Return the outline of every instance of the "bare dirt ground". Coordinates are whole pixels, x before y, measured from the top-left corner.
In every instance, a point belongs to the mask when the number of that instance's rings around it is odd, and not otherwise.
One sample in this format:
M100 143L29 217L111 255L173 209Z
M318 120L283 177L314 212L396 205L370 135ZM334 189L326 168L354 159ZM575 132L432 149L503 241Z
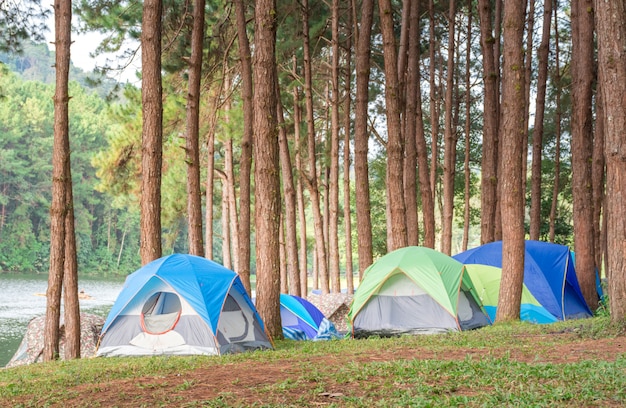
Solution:
M76 386L66 390L68 398L59 404L41 401L41 405L71 407L149 407L160 406L165 401L171 401L170 406L206 406L201 402L225 396L222 405L213 401L212 406L245 406L271 404L283 404L296 407L299 398L316 387L315 381L298 388L287 387L280 393L263 391L263 387L281 383L305 375L306 366L300 358L297 365L290 358L254 365L243 362L202 368L185 374L171 374L128 380L115 380L110 382ZM418 348L401 348L390 350L380 350L374 353L357 353L311 357L304 362L325 366L339 366L349 363L355 364L377 361L410 360L414 359L463 360L470 356L477 359L486 357L507 357L512 361L531 363L568 363L586 360L603 361L613 361L625 352L626 337L594 340L580 338L570 333L554 333L556 334L520 336L518 347L514 349L491 348L487 351L483 350L453 348L437 352ZM346 384L325 384L325 392L312 394L317 396L307 400L308 406L321 406L333 404L333 397L343 395L358 395L357 383L354 390L346 389ZM546 336L558 336L559 346L544 347L541 340ZM23 401L26 406L33 405L33 398Z

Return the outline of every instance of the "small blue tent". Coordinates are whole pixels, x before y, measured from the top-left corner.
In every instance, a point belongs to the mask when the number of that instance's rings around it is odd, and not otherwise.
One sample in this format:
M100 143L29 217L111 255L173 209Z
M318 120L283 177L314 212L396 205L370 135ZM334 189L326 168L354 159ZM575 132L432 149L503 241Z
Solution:
M294 295L280 294L280 309L283 332L285 338L296 340L327 340L340 337L334 326L315 305L305 299Z
M238 352L247 350L273 348L264 330L263 322L237 274L219 264L205 258L183 254L173 254L153 261L129 275L103 326L97 356L124 356L170 354L182 355L201 354L213 355Z
M569 248L563 245L539 241L527 240L525 244L524 271L524 284L541 305L559 320L591 317L592 314L582 294L575 271L573 260ZM474 248L453 256L457 260L465 264L482 264L502 268L502 241L497 241Z

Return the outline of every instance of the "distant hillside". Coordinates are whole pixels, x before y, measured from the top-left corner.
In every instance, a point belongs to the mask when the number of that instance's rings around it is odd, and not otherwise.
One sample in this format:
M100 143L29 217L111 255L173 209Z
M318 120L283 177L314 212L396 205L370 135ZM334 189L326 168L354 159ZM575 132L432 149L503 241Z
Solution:
M37 43L31 42L24 44L22 54L11 54L0 52L0 62L5 64L9 70L19 74L23 79L47 83L55 83L55 53L49 49L45 43ZM115 87L120 85L113 79L91 72L86 72L72 64L70 67L70 81L75 81L81 84L85 88L95 90L103 97L111 94Z

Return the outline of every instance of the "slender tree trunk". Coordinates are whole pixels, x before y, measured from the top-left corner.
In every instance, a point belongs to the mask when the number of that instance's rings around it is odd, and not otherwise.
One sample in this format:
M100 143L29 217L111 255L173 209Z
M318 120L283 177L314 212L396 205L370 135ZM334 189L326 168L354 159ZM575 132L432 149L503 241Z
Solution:
M293 295L306 297L307 292L301 292L300 272L297 241L297 229L296 192L293 179L291 158L288 143L283 111L283 107L280 95L280 89L277 81L275 90L276 94L279 146L279 151L283 190L284 200L284 235L286 266L286 274L288 278L288 293Z
M205 0L194 0L193 15L193 24L191 44L191 56L189 62L189 71L187 105L186 112L187 116L186 121L187 128L186 141L187 187L187 204L189 253L193 255L204 256L202 221L202 206L200 182L199 130L200 92L204 32Z
M257 0L255 8L255 58L254 81L255 87L254 110L254 122L255 138L254 149L255 171L255 202L256 248L257 270L256 305L270 336L279 339L283 338L280 314L279 232L280 218L279 151L278 142L275 83L277 79L275 74L276 8L275 0Z
M502 155L502 149L499 142L500 124L502 120L501 115L501 104L500 100L501 90L500 63L501 59L502 18L503 0L495 0L495 37L497 41L493 43L495 67L498 73L496 80L496 90L497 96L496 112L497 121L495 157L496 181L495 207L494 224L494 241L502 240L501 200L501 183L498 182L500 169L500 162Z
M417 106L419 86L419 2L406 0L404 4L410 3L408 26L408 56L406 74L406 107L404 117L405 156L403 173L404 177L404 189L406 212L407 236L407 246L419 246L419 229L417 195Z
M284 213L281 213L281 216L279 230L279 248L280 270L280 293L289 293L289 287L291 284L290 280L288 276L287 257L285 247L285 220ZM296 295L293 292L292 295Z
M228 238L229 242L229 253L232 260L230 268L236 271L240 269L237 249L239 248L238 238L237 201L235 184L235 180L233 144L233 135L227 135L227 139L224 143L224 162L225 182L223 191L227 192L226 196L228 200L227 211L223 216L227 221L229 230ZM228 96L223 107L225 117L224 119L227 124L231 122L231 100ZM230 76L227 72L224 77L224 88L229 95L232 84Z
M356 89L354 137L355 151L355 176L356 210L358 246L359 278L362 278L363 271L373 262L372 235L372 228L370 212L369 174L368 165L368 103L371 45L371 33L373 18L374 4L373 0L363 0L361 7L361 19L360 28L356 30L358 37L356 55Z
M606 170L604 153L605 147L605 139L604 108L601 88L602 84L598 83L597 92L598 96L596 104L596 120L593 152L592 175L593 203L593 216L595 252L595 266L597 271L602 271L602 262L605 252L605 243L603 239L602 217L605 194L605 174Z
M452 229L454 210L454 187L456 159L456 149L457 141L454 129L453 115L454 65L455 37L455 26L456 4L455 0L449 0L449 15L448 22L449 26L448 35L448 52L445 101L444 158L444 173L443 186L444 204L442 218L442 231L441 252L451 256L452 244Z
M222 192L221 207L222 239L222 263L226 268L231 269L233 268L232 264L231 249L231 231L229 223L229 195L228 182L226 174L222 174Z
M431 133L431 153L430 178L431 192L433 203L436 195L436 187L438 164L438 154L439 150L438 146L439 132L439 116L438 112L439 96L438 88L436 78L436 62L437 57L436 48L439 44L435 32L435 21L434 0L429 0L429 34L430 38L429 47L429 65L430 111Z
M250 244L250 238L251 212L250 208L253 130L254 113L253 102L252 59L246 29L246 18L243 0L235 0L239 51L241 66L242 95L244 115L239 172L240 206L239 210L238 241L237 255L238 259L238 272L247 291L251 294L250 275L251 251Z
M387 143L387 164L386 168L387 200L389 207L391 228L388 232L389 251L407 246L406 215L403 187L403 160L404 150L401 130L399 92L396 49L391 4L390 0L379 0L379 5L385 64L385 94L388 138Z
M494 54L494 44L499 43L499 37L493 38L492 8L490 0L479 0L478 8L480 20L481 46L483 58L484 106L481 176L481 244L495 241L495 233L497 190L498 120L498 78L499 74L498 63Z
M352 43L352 26L354 19L349 11L346 27L345 42L345 72L344 87L344 129L343 160L343 211L344 223L346 268L345 266L346 285L347 293L350 294L354 293L353 255L352 244L351 203L350 174L351 161L350 148L350 140L352 119L350 114L351 108L351 89L352 69L351 65ZM355 10L355 0L350 0L351 11Z
M560 64L559 32L558 25L558 0L554 0L554 10L555 46L555 71L553 81L556 87L555 104L555 151L554 184L552 194L552 198L549 223L549 241L554 243L555 237L555 228L558 204L558 198L560 187L560 155L561 133L561 92L562 87L561 83Z
M214 131L212 128L209 132L207 140L207 169L205 201L206 202L205 215L206 222L205 255L208 259L214 259L213 248L213 207L214 199L213 201L214 187L214 154L215 150L214 141Z
M301 294L308 295L308 272L307 268L308 264L307 253L306 219L304 199L304 188L302 182L304 175L302 164L301 154L302 146L300 134L300 125L302 121L301 115L299 91L296 85L293 90L294 108L294 133L295 155L295 167L299 176L296 181L296 196L299 227L299 255ZM297 65L294 56L294 73L295 75Z
M50 213L50 263L48 285L46 296L46 314L44 336L43 361L51 361L59 357L59 332L61 297L64 274L67 215L68 211L67 200L68 173L70 158L69 133L69 104L68 85L70 61L71 27L71 0L55 0L54 5L55 33L55 55L56 83L54 99L54 138L52 162L52 197Z
M519 319L524 272L524 192L522 188L522 156L524 135L526 131L524 115L526 110L523 104L518 103L524 98L524 72L519 68L523 66L523 41L525 9L521 2L507 2L504 6L504 53L502 112L502 163L507 163L501 167L502 190L508 192L502 196L502 274L496 320L500 322Z
M574 233L574 247L576 254L576 270L581 289L587 303L593 311L597 308L597 294L595 284L595 247L594 243L592 179L591 172L593 147L592 100L593 95L594 73L593 61L594 57L593 36L594 19L593 12L593 0L573 0L572 5L572 116L572 182Z
M161 63L161 32L162 0L145 0L143 4L142 33L142 106L143 118L142 141L142 161L141 196L140 205L141 213L140 226L141 232L140 247L141 261L143 265L162 256L161 240L161 201L162 129L163 110L162 102Z
M470 214L470 199L471 175L470 171L471 141L470 135L471 131L471 72L470 68L472 47L471 47L473 38L472 35L472 0L468 0L467 5L468 9L467 30L466 64L465 79L465 135L464 160L464 224L461 250L465 252L468 248L469 238Z
M535 9L536 0L526 0L528 7L526 35L526 45L524 57L525 71L525 83L524 102L525 106L524 127L526 131L524 135L523 146L523 154L524 159L522 162L522 185L525 196L527 191L529 138L530 108L530 93L532 78L533 61L534 37Z
M532 170L531 197L530 222L530 239L535 240L540 240L541 211L542 148L543 140L544 119L546 95L546 88L548 68L549 45L551 29L552 5L552 0L544 1L544 14L542 26L542 38L538 53L538 60L539 68L537 84L537 91L535 121L533 133Z
M309 42L309 15L308 0L303 0L302 5L303 33L304 37L304 63L305 85L305 96L307 121L308 145L308 175L306 181L310 196L314 222L315 242L318 275L320 279L321 290L324 294L329 293L329 288L326 249L326 242L324 238L323 220L320 208L320 198L316 168L315 143L316 136L315 131L313 103L311 61Z
M76 246L74 209L70 160L68 158L66 172L67 176L66 181L66 205L68 210L66 215L65 224L65 253L64 266L63 285L65 341L64 355L65 359L76 359L81 357L81 342L80 313L78 281L78 268Z
M339 90L339 0L333 0L331 8L332 15L331 22L332 39L331 40L332 57L331 68L331 114L330 167L328 190L329 214L328 223L329 227L328 234L328 244L329 266L331 292L340 293L339 236L338 224L339 200L339 132L340 126L339 107L340 103Z
M626 65L626 55L624 51L624 38L626 38L626 8L623 1L619 0L596 1L598 41L599 48L598 59L602 105L604 109L604 120L606 135L605 151L607 172L606 185L607 253L607 268L609 283L609 299L612 321L626 328L626 259L623 252L626 247L626 213L624 204L626 200L626 144L623 137L626 132Z

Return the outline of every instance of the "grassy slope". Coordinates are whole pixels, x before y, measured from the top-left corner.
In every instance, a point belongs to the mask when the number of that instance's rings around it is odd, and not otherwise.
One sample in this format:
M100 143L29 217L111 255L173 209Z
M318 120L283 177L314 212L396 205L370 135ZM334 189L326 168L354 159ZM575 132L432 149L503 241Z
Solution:
M0 406L242 406L352 406L356 407L391 406L622 406L626 405L626 354L622 348L625 338L622 330L610 325L607 317L538 326L521 323L499 325L475 331L443 335L323 342L277 341L276 350L218 357L97 358L41 364L0 371Z

